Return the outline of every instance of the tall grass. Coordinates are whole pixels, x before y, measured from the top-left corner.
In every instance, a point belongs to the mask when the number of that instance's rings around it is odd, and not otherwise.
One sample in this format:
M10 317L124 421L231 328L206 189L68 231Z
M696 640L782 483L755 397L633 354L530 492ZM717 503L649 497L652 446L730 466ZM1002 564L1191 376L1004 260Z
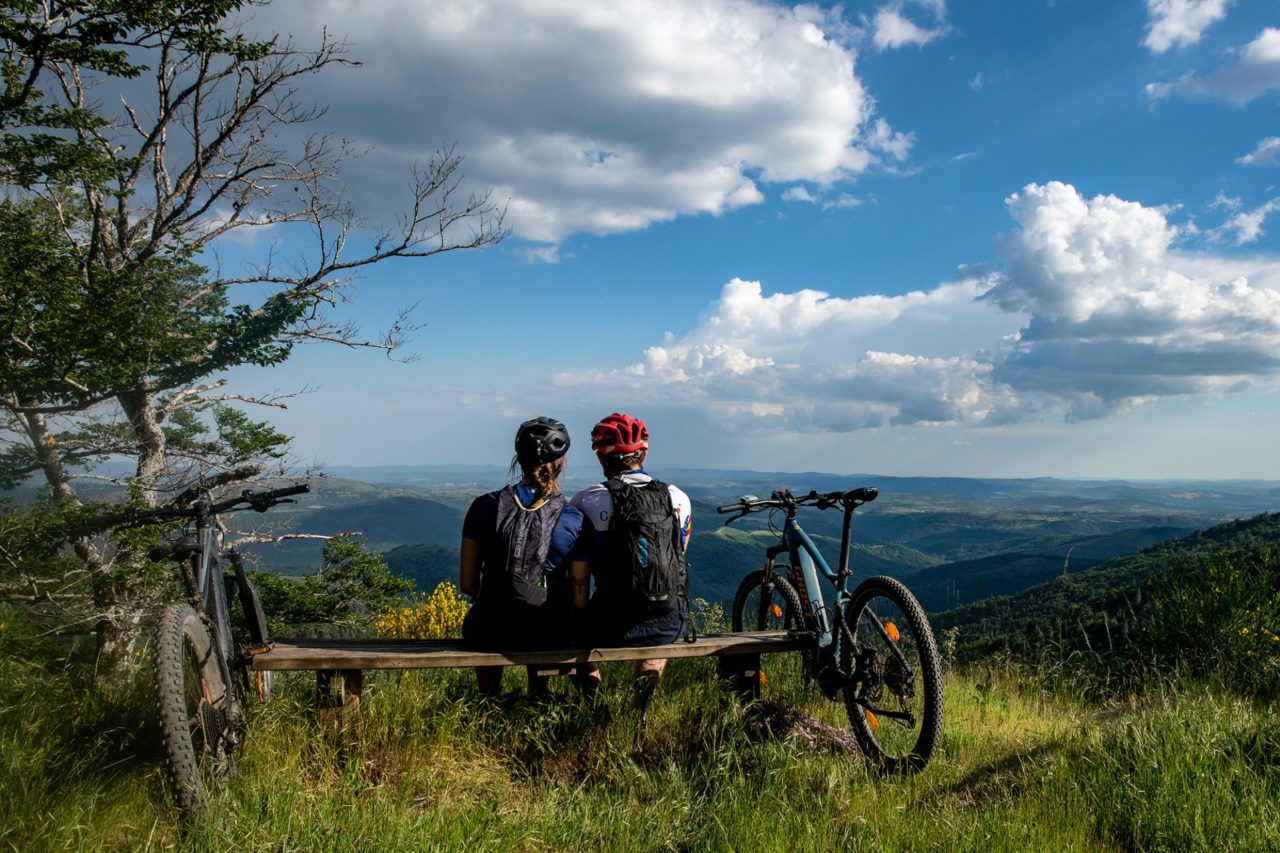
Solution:
M770 734L717 680L711 660L673 661L642 726L625 665L609 666L601 702L588 705L562 683L545 703L523 698L523 672L508 669L502 698L481 701L468 671L367 674L361 740L345 749L321 736L310 709L312 681L300 673L282 679L280 698L254 714L238 774L213 795L207 814L183 832L164 789L145 678L106 698L86 692L80 667L61 662L61 650L3 637L0 644L0 846L24 850L109 849L383 850L825 850L856 847L880 850L1272 850L1280 848L1280 736L1273 707L1194 682L1165 682L1159 690L1102 704L1048 687L1027 670L993 665L952 672L946 679L947 716L942 747L924 774L884 779L838 741ZM794 654L766 658L767 696L830 726L845 726L843 707L828 702L801 676Z
M160 789L158 736L150 721L151 698L143 667L137 668L135 677L106 694L92 689L92 668L58 643L34 639L15 611L0 611L0 846L24 850L61 850L104 847L129 848L144 839L170 833L174 813L159 793Z

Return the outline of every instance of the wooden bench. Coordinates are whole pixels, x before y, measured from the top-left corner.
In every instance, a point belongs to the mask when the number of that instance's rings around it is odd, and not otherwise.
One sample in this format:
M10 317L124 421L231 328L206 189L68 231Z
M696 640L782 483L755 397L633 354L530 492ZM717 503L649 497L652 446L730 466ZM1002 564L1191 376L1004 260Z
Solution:
M281 639L271 649L253 656L253 668L258 671L315 671L317 675L317 710L323 724L342 733L358 733L360 700L364 670L389 669L436 669L499 665L534 666L538 674L551 675L581 664L661 658L717 657L720 675L733 679L735 690L745 699L759 697L761 654L803 650L813 647L813 639L789 637L786 632L744 632L738 633L699 635L693 642L681 641L661 646L601 648L531 651L480 652L464 647L460 640L314 639Z

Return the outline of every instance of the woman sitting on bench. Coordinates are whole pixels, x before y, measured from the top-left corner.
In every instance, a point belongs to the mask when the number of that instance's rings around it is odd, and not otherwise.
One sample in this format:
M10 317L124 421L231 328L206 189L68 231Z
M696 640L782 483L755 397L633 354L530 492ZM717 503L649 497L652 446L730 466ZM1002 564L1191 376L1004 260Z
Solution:
M572 625L573 619L568 570L582 531L583 515L564 499L559 483L570 441L565 425L555 419L540 417L522 423L516 435L512 471L520 467L520 482L476 498L465 517L460 550L460 589L475 600L462 625L463 643L478 650L498 651L565 648L573 646ZM501 666L475 667L479 689L485 695L496 695L500 689ZM547 676L537 676L535 667L528 667L530 696L545 692Z

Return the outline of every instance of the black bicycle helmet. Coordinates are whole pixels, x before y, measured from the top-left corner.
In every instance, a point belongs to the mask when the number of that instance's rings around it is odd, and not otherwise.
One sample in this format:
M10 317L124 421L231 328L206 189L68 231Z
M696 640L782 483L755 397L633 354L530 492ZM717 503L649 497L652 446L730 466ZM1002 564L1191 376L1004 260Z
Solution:
M515 436L515 450L518 461L525 467L553 461L563 457L569 449L570 439L565 424L552 418L538 417L522 423Z

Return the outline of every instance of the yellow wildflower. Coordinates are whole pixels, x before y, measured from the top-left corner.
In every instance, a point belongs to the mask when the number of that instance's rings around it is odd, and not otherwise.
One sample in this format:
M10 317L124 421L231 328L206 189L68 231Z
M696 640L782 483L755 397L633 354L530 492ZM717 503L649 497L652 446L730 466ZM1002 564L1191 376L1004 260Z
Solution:
M462 622L470 605L454 584L446 581L439 584L429 596L417 592L410 597L408 606L390 607L377 617L374 624L374 633L378 636L396 639L441 639L459 636Z

